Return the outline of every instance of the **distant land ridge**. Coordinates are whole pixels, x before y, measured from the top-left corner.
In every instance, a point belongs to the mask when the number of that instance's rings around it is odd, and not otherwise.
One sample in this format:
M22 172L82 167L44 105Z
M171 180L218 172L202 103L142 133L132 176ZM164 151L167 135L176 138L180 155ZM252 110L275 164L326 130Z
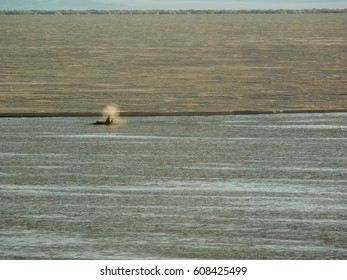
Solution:
M240 10L208 9L200 9L178 10L94 10L96 9L88 10L0 10L0 15L122 15L145 14L155 14L159 15L164 14L309 14L332 13L347 13L347 8L343 9L258 9Z

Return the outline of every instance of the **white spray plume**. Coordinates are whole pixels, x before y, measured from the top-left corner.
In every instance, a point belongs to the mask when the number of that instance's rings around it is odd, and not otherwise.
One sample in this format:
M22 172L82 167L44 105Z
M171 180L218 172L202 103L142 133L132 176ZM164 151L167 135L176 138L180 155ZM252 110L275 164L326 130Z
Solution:
M107 118L109 115L112 120L113 117L114 121L117 121L119 117L120 112L118 106L112 104L105 107L102 112L103 117Z
M113 124L116 124L117 126L125 124L126 122L127 121L122 118L120 118L120 111L118 106L114 104L109 104L111 105L107 105L102 111L102 116L106 119L109 115L112 120L113 120Z

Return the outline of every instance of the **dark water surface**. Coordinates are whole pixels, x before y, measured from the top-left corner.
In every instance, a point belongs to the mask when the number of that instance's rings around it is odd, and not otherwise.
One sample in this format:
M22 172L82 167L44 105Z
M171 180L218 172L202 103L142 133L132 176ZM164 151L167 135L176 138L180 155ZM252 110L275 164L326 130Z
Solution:
M122 126L112 128L88 125L94 119L86 118L2 118L0 124L0 211L1 215L0 234L0 259L163 259L175 258L242 259L347 259L347 168L347 113L331 114L292 114L192 117L158 117L128 118Z

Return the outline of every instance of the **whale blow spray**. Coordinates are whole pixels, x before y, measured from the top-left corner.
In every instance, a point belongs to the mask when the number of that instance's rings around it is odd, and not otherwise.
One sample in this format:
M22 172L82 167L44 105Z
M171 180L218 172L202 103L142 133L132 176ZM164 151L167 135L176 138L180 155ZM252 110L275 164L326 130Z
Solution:
M114 123L119 123L119 118L120 112L118 106L111 104L112 105L108 105L103 109L102 114L104 118L108 118L106 117L110 116L111 120L112 118Z

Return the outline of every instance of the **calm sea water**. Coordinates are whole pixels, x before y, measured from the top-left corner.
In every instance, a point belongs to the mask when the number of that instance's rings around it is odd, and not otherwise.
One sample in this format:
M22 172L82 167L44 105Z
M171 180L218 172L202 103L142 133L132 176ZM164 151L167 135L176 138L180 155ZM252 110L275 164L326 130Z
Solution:
M85 118L2 118L0 124L0 210L1 214L0 233L0 259L165 259L176 258L231 259L347 259L347 158L347 113L334 114L289 114L193 117L133 117L123 120L124 124L113 128L88 125L95 119Z

